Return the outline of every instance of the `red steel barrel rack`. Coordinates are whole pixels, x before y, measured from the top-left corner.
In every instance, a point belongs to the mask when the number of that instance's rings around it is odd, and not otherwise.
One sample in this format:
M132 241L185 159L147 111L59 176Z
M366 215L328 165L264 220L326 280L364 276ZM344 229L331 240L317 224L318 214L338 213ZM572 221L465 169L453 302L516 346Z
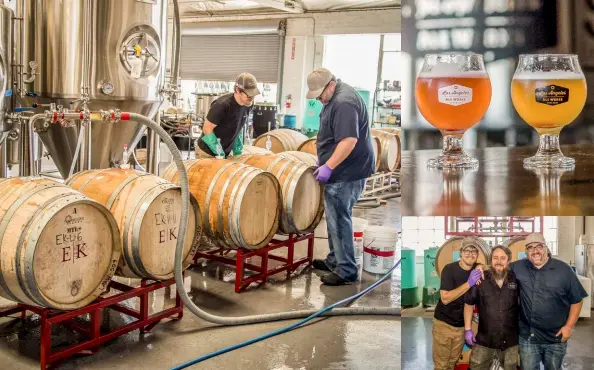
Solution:
M236 273L235 286L235 292L240 293L253 283L259 283L259 286L266 284L267 278L286 270L287 279L289 279L291 274L302 264L311 265L313 259L314 233L299 236L290 233L287 240L281 240L273 239L268 246L257 250L239 249L235 250L224 248L214 248L207 251L198 251L194 258L194 265L201 258L218 262L229 265L235 266ZM307 256L297 259L294 257L295 244L304 240L308 240L308 251ZM287 257L281 257L270 253L281 248L287 248ZM259 265L248 263L248 259L253 257L260 257L261 261ZM269 269L268 263L270 259L282 263L278 266ZM257 273L245 278L245 270L253 271ZM232 250L237 253L235 258L226 257Z
M149 315L149 293L162 288L169 287L175 284L174 279L156 282L143 279L139 287L133 287L114 281L109 282L108 291L115 290L121 292L107 297L100 297L91 304L85 307L70 311L63 311L20 304L6 309L0 309L0 317L5 317L19 312L23 320L28 310L40 316L41 333L40 344L41 349L40 366L42 370L55 368L76 354L93 354L98 352L101 344L135 330L139 329L142 334L149 332L162 320L168 318L179 321L183 316L183 304L180 297L176 292L175 306ZM62 350L52 352L51 333L52 325L63 325L87 338ZM100 326L102 318L102 311L105 307L138 319L134 321L116 329L107 332ZM140 298L140 309L136 310L119 304L132 298ZM75 322L76 318L87 314L91 315L89 325L81 325L80 321Z

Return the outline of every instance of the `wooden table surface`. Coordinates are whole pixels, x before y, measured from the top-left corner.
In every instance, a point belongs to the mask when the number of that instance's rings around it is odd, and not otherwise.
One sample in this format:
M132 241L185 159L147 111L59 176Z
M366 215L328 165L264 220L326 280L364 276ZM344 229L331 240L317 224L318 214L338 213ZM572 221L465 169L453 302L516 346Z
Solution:
M535 171L523 169L523 159L536 153L537 147L500 147L466 151L469 155L479 159L479 168L471 170L448 169L444 170L427 168L427 160L440 154L441 150L406 151L402 153L401 185L402 195L402 216L529 216L552 215L594 215L594 145L562 145L562 152L567 156L575 158L577 164L573 170L559 170L543 169Z

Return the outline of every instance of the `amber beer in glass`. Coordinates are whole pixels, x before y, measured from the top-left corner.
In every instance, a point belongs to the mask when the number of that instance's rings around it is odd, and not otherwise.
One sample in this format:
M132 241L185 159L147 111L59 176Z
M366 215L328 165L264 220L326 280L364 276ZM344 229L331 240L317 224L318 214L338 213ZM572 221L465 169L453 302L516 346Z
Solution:
M462 148L462 139L464 132L479 122L487 111L491 98L491 83L485 68L482 55L470 54L437 54L426 55L422 68L417 78L415 92L416 102L420 112L429 123L441 131L443 138L443 151L441 155L430 160L428 164L430 167L441 168L476 167L479 161L467 155Z
M535 156L524 159L525 168L572 168L575 164L575 160L563 155L559 147L559 135L563 127L575 120L585 105L587 90L585 78L576 55L537 54L535 55L520 55L519 63L511 83L512 101L516 110L522 119L536 130L540 137L540 143L539 148Z

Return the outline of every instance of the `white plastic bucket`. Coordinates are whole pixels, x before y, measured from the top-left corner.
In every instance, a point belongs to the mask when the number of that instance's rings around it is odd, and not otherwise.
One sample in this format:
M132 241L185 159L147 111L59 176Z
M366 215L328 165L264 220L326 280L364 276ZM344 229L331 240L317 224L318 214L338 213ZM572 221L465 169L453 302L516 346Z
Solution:
M365 239L363 257L363 270L376 274L385 274L395 265L395 255L397 240L397 232L396 228L379 226L369 226L365 228Z
M359 276L361 275L363 264L364 237L364 232L368 225L368 221L360 218L353 217L352 220L355 251L355 258L358 270Z

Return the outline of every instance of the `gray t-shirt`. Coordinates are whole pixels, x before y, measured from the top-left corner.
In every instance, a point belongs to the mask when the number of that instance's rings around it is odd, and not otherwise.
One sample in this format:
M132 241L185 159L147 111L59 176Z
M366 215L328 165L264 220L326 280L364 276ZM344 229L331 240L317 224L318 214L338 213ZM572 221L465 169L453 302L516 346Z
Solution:
M358 139L355 147L348 157L338 166L334 170L328 182L333 183L355 181L370 177L375 171L375 156L373 150L367 107L358 93L350 86L338 80L335 93L329 104L324 107L320 115L320 128L317 138L317 150L320 166L326 163L333 153L341 140L352 137Z

